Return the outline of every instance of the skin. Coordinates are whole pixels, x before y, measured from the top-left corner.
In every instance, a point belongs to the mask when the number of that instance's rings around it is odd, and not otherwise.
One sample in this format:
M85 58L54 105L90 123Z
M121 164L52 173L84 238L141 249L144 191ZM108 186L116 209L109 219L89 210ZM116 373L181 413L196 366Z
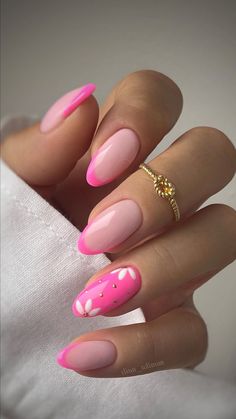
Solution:
M110 340L116 345L118 356L113 365L96 370L84 371L82 375L95 377L123 377L121 371L133 369L124 376L149 373L156 370L195 366L204 359L207 348L207 327L193 304L193 292L236 258L236 215L233 209L225 205L212 205L197 211L200 205L208 198L223 188L234 176L236 165L236 155L234 147L225 134L215 128L205 127L194 128L185 133L164 152L149 162L152 168L165 175L175 183L182 220L177 224L172 221L172 214L166 202L153 194L153 184L144 172L137 168L175 124L182 110L182 94L173 81L159 73L147 70L130 74L116 85L100 109L94 97L88 99L56 129L48 133L41 133L38 124L7 138L2 146L2 157L12 169L39 193L71 220L80 230L104 209L124 198L135 200L142 207L143 219L141 227L127 240L107 255L113 263L91 277L88 284L102 274L120 266L135 265L142 275L142 287L134 297L122 306L106 315L113 316L123 314L138 307L142 308L146 322L138 324L93 331L74 339L80 342L88 340ZM94 188L85 183L85 175L91 157L112 134L122 128L131 128L137 133L141 144L140 150L131 166L117 179L104 187ZM140 373L140 366L147 361L153 365Z

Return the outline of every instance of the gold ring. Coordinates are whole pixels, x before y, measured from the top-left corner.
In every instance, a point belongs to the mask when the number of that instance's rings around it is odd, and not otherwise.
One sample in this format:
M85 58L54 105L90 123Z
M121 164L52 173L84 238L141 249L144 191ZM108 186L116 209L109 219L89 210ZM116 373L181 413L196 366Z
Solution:
M157 195L158 195L163 198L168 200L170 204L174 214L174 217L175 221L179 221L180 217L180 213L178 205L174 197L175 195L175 188L174 184L169 181L166 177L160 174L155 173L149 166L144 163L143 163L141 164L140 164L139 168L144 170L152 179L154 183L154 189Z

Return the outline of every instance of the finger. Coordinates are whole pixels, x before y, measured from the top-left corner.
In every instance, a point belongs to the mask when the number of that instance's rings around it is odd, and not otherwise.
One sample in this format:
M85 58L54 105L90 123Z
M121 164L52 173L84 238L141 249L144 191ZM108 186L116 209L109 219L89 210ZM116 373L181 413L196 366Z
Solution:
M91 95L95 88L91 83L81 88L76 89L68 93L61 98L52 106L44 117L40 125L38 124L7 138L2 147L2 157L13 170L21 177L30 184L44 186L49 185L53 185L61 181L68 175L75 165L78 159L83 155L90 145L97 124L98 116L98 106L96 101Z
M66 368L72 369L81 374L86 376L97 377L119 377L139 375L157 371L175 368L183 368L192 366L202 361L205 355L207 346L207 334L206 327L203 321L193 309L185 307L174 310L152 321L145 323L123 326L100 330L86 334L77 339L60 352L57 359L59 364Z
M157 196L154 191L152 179L142 170L138 170L130 176L109 195L96 206L90 215L88 225L80 237L78 244L79 249L82 253L93 254L104 252L117 253L125 251L149 238L161 233L165 229L173 224L173 212L168 201ZM195 209L209 197L217 192L227 184L234 174L236 165L235 150L232 144L222 132L212 128L200 127L187 132L163 153L150 162L149 166L155 171L162 174L175 183L176 191L176 197L182 218Z
M201 210L181 224L170 230L165 234L146 242L142 245L125 254L96 274L86 285L76 298L73 305L73 311L76 316L83 317L104 314L119 315L149 303L153 300L165 295L175 290L179 291L177 297L186 299L197 285L196 280L207 274L221 270L236 258L236 213L232 208L222 205L212 205ZM182 288L181 292L177 289L192 281L190 288Z
M54 196L56 201L77 227L81 230L85 227L89 213L95 205L111 192L122 180L120 175L123 169L123 178L136 169L139 162L143 160L161 139L164 134L170 129L177 119L181 110L182 102L182 96L177 86L165 76L154 71L138 71L127 76L114 87L100 110L99 126L90 148L63 183L59 185ZM100 184L107 183L111 177L110 168L113 172L112 176L115 181L100 188L91 188L84 180L88 166L87 179L91 185L97 185L96 181L91 181L96 177L98 164L101 160L99 167L106 172ZM113 155L102 158L105 152L100 150L103 145L111 151ZM116 141L118 135L113 136L115 132L122 133L122 141ZM93 158L90 166L91 152ZM84 198L81 201L81 192ZM113 137L112 141L107 139ZM117 145L119 149L117 155Z
M105 103L103 110L103 117L91 146L92 160L88 168L87 175L87 180L90 185L95 186L103 185L110 182L123 173L128 174L126 170L128 167L130 172L137 168L139 163L144 160L147 156L170 130L176 122L181 112L182 106L182 96L179 89L172 80L160 73L148 70L146 71L140 71L130 74L115 87Z
M146 321L152 320L176 308L180 307L193 297L193 293L200 287L205 283L216 275L221 269L219 269L207 273L198 277L189 280L175 289L167 292L156 298L149 301L141 307Z

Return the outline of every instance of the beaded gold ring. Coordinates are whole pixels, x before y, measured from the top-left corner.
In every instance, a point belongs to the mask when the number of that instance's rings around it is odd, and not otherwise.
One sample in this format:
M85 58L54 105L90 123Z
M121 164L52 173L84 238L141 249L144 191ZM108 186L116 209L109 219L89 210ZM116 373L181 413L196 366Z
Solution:
M175 198L175 188L174 184L169 181L166 177L160 174L155 173L147 164L143 163L141 164L140 164L139 168L145 171L152 179L154 183L154 189L157 195L169 201L171 207L173 211L175 221L179 221L180 219L180 213L178 205Z

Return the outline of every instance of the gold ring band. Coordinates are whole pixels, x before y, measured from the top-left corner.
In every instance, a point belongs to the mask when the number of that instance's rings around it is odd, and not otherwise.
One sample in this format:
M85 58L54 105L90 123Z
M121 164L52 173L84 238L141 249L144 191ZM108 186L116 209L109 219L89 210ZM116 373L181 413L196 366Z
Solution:
M175 195L175 188L174 184L169 181L166 177L160 174L155 173L147 164L143 163L141 164L140 164L139 168L144 170L152 179L154 183L154 189L157 195L158 195L163 198L168 200L170 204L174 214L174 217L175 221L179 221L180 217L180 213L178 205L174 197Z

